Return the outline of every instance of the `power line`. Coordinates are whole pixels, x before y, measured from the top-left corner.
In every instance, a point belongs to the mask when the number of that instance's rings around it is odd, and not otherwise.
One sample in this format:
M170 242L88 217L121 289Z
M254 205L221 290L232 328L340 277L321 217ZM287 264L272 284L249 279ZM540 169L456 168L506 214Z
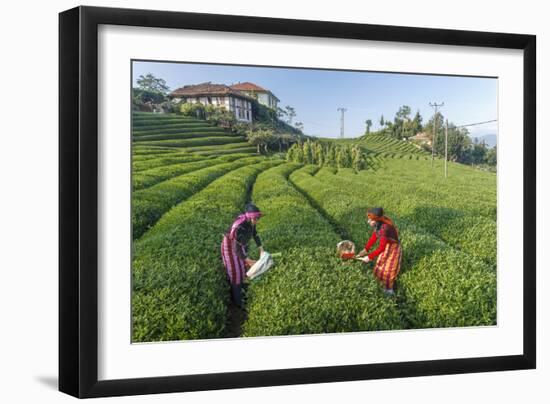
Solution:
M489 123L495 122L499 121L496 119L492 119L494 120L491 120L480 122L475 123L467 124L456 126L456 128L459 128L473 126Z

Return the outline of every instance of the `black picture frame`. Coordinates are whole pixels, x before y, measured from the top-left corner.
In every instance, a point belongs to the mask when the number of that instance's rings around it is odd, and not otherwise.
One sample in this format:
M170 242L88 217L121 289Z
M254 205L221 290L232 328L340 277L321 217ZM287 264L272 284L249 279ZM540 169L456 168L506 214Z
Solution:
M59 294L59 391L81 398L175 392L360 380L525 369L534 369L536 365L536 239L536 36L527 35L330 22L144 10L85 7L77 7L59 14ZM289 369L210 374L204 374L98 381L98 137L98 28L99 24L285 35L447 45L518 49L523 51L524 68L523 85L523 181L524 224L523 243L523 354L507 356Z

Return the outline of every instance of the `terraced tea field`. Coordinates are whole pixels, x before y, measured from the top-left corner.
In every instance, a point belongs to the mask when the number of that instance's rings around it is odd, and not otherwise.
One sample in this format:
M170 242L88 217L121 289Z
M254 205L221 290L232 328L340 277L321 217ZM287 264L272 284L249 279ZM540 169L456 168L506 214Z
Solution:
M448 180L442 178L442 161L436 161L433 170L425 154L410 144L374 136L356 141L371 152L370 169L359 171L290 163L274 157L259 156L244 139L201 121L174 115L137 113L133 118L132 222L133 226L132 305L134 342L216 338L234 335L234 320L229 313L229 289L219 251L223 233L251 199L264 213L257 226L266 251L282 253L274 267L249 285L246 304L247 316L238 328L242 337L420 328L494 325L496 321L496 175L450 162ZM372 264L340 261L335 255L335 245L340 239L350 239L360 246L371 236L363 214L368 206L383 206L398 227L403 246L403 263L394 298L385 296L372 275ZM256 259L258 252L253 247L251 254Z

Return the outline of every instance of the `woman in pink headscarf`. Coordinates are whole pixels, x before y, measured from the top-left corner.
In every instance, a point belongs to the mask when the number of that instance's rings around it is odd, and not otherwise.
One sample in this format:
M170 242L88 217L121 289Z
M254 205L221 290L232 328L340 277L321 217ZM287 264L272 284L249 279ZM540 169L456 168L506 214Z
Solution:
M250 238L254 238L256 245L260 248L260 252L263 252L261 241L256 231L256 223L262 214L254 204L250 203L246 205L244 213L238 216L224 236L221 247L221 253L223 261L231 287L231 294L233 302L242 308L242 288L244 280L246 276L246 268L254 265L255 261L247 257Z

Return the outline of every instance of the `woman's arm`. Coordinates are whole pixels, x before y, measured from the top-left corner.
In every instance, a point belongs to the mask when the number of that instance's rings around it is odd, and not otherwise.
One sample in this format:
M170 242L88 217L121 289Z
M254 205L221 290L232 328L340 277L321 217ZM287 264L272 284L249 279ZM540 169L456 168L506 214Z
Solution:
M372 235L371 236L365 245L363 250L360 251L357 255L358 257L362 257L366 255L368 251L375 242L376 242L377 238L376 231L373 231Z
M257 233L256 227L254 224L253 229L253 237L258 248L262 249L262 243L260 238Z
M378 248L369 254L368 255L369 260L371 260L373 259L382 253L385 249L388 242L388 240L385 236L381 236L380 238L380 242Z
M368 251L373 245L377 240L377 235L376 231L373 231L371 236L365 245L365 250Z

